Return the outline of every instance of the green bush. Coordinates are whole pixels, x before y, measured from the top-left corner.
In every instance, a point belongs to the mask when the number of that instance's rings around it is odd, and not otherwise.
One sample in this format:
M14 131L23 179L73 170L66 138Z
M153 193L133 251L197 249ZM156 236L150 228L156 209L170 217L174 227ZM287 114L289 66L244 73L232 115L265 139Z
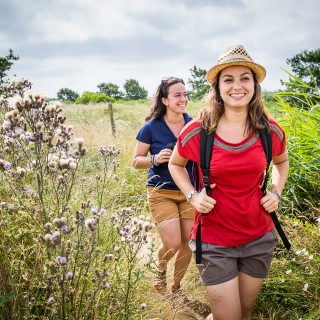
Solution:
M105 94L101 93L97 93L86 91L81 96L76 99L75 103L78 104L100 103L105 103L110 102L114 103L116 101L115 98L110 97Z

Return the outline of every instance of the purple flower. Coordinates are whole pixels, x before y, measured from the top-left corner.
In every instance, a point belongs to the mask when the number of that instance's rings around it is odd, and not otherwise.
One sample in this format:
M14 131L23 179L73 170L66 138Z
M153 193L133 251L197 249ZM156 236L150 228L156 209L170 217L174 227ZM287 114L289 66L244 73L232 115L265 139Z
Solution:
M118 252L120 248L117 246L115 246L114 249L115 252Z
M61 226L60 229L60 230L65 231L69 230L68 229L68 226L65 224Z
M106 211L103 207L101 210L100 208L100 213L103 214L107 213L106 212Z
M127 233L123 230L120 230L119 233L122 237L123 236Z
M92 213L90 214L96 215L97 213L97 209L96 208L92 208L90 212Z
M107 281L104 286L105 288L109 288L110 286L110 285Z
M10 169L12 165L12 164L6 161L4 161L3 165L5 169Z
M73 278L73 273L72 272L68 272L67 275L66 275L68 280L72 280Z
M67 264L67 258L65 257L60 257L59 262L62 266L63 265Z
M142 303L141 306L142 309L146 308L147 304L146 303Z
M55 299L53 297L49 297L49 299L47 300L50 304L51 303L55 302Z

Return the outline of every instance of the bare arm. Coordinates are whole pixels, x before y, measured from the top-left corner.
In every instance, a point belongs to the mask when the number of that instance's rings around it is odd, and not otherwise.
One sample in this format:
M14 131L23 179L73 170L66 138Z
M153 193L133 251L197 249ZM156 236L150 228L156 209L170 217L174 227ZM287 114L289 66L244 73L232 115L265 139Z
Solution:
M283 190L288 176L289 168L289 163L288 158L286 153L285 153L274 158L273 157L272 178L272 183L271 192L267 191L266 195L261 199L261 203L265 210L269 212L277 211L280 201L280 197L274 192L276 191L281 194Z
M185 167L188 161L188 159L181 157L178 152L176 146L171 156L169 163L169 170L172 177L179 189L186 195L191 191L195 189L191 182L187 171ZM195 194L191 197L190 202L193 206L198 212L207 213L212 210L216 202L213 198L209 197L206 193L205 188L201 192ZM213 188L215 185L210 186Z
M151 167L152 165L151 160L151 156L147 156L150 149L150 145L142 142L141 141L137 141L134 151L133 159L133 163L132 164L134 168L139 169L147 169ZM159 153L154 155L154 162L158 164L166 162L168 162L171 156L173 150L169 149L165 148L166 149L162 149Z
M148 153L150 149L150 145L139 141L137 141L134 151L133 160L132 164L135 169L147 169L151 167L151 159L149 155L148 157Z

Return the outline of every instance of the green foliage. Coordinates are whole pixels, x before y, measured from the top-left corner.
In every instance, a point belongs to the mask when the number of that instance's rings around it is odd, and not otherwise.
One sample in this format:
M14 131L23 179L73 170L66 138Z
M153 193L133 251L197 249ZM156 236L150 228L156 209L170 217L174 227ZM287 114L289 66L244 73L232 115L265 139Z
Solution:
M300 108L306 109L310 103L306 99L305 93L307 94L307 98L314 103L319 103L320 68L320 49L315 49L317 50L309 51L305 50L289 59L285 61L290 65L292 69L292 73L286 72L289 76L289 81L280 81L286 87L285 92L295 92L300 94L298 95L286 95L284 99L289 103Z
M141 319L141 300L136 297L136 289L143 285L144 272L150 267L151 260L140 260L138 252L149 243L148 232L154 226L138 207L133 208L123 207L120 197L121 186L116 175L120 150L112 146L102 147L88 155L88 150L82 138L73 139L72 127L65 124L67 118L61 115L62 107L59 102L48 103L41 95L25 92L19 83L0 88L4 94L0 100L0 120L2 124L0 132L0 192L2 196L0 206L0 304L0 319L85 319ZM110 187L112 180L116 181L114 187ZM20 96L13 97L19 91Z
M314 99L309 98L311 94L296 92L277 92L274 97L277 101L277 107L272 110L281 125L287 134L287 147L290 163L290 171L286 189L286 194L288 198L287 205L296 216L306 218L315 221L315 210L320 207L320 108L319 104L315 104ZM291 101L303 97L306 110L300 108L292 107L285 98L289 96ZM309 86L300 79L296 78L297 82L303 87ZM316 99L320 99L319 95Z
M116 101L114 98L110 97L103 93L96 93L87 91L83 93L82 96L78 97L75 102L77 104L81 104L98 103L105 102L103 103L110 102L114 102Z
M305 50L300 53L293 56L293 57L286 60L287 64L291 66L293 73L311 87L315 87L315 86L320 84L320 48L315 50ZM313 75L313 77L310 76Z
M193 66L193 68L189 69L191 72L191 77L192 78L188 79L188 83L190 84L192 89L188 92L188 96L189 96L191 100L201 100L210 90L210 86L207 81L206 78L206 70Z
M127 79L125 82L125 84L123 86L125 90L125 99L128 100L134 100L143 99L147 98L148 93L144 88L140 86L137 80L133 79Z
M104 94L117 100L118 100L122 99L124 94L120 91L119 86L113 83L101 83L97 86L98 88L100 93L104 93Z
M57 99L61 101L66 101L75 102L79 96L80 95L76 92L68 88L62 88L58 91L57 95Z
M4 57L0 57L0 84L3 83L4 79L7 75L7 73L11 68L13 64L13 61L17 61L19 58L19 56L15 56L13 50L11 49L9 49L9 53L8 55Z

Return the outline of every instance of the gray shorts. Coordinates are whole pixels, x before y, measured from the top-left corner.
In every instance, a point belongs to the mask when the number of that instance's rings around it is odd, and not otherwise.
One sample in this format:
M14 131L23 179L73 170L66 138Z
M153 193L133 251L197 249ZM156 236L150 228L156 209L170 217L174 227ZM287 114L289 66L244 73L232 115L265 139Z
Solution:
M271 230L259 238L243 245L231 247L227 247L206 243L202 243L202 262L197 266L202 282L205 286L218 284L226 282L236 277L239 272L243 272L253 277L260 278L265 278L269 271L274 249L278 242L277 236L275 230ZM191 240L189 246L195 255L195 240Z

